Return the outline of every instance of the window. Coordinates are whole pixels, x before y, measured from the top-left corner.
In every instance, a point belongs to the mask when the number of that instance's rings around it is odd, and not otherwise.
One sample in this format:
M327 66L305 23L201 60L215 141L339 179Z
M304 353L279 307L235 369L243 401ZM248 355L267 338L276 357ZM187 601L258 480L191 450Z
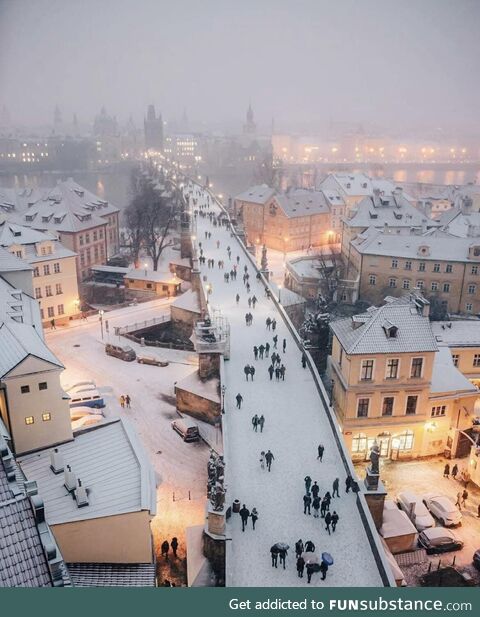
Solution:
M40 310L41 319L43 320L44 318L44 310L42 307Z
M45 423L45 421L50 421L51 419L51 414L48 412L46 412L42 414L42 419Z
M47 285L45 288L45 293L47 297L53 296L52 295L52 290L51 285Z
M443 286L443 292L445 293L449 293L450 289L450 283L444 283Z
M474 354L473 362L473 366L475 367L479 367L480 365L480 354Z
M50 273L50 266L47 264L43 266L43 271L44 275L49 275Z
M389 281L389 287L391 288L395 288L396 286L396 279L394 278L390 278Z
M80 235L79 238L79 242L82 247L84 243L84 240L83 235Z
M457 367L458 367L459 359L459 354L452 354L452 358L454 366Z
M362 361L361 370L361 380L371 380L373 375L374 360L372 359L368 359L370 360L366 360Z
M398 268L398 260L396 259L392 259L391 267L394 269Z
M49 318L53 318L54 316L54 308L52 307L48 307L47 312Z
M353 436L352 441L352 449L351 447L352 453L354 453L365 452L367 448L367 438L365 434L358 434Z
M469 284L468 287L468 294L475 294L476 292L476 285L474 284Z
M392 440L392 447L393 447L399 450L411 450L413 446L413 441L414 435L412 430L407 430L397 437Z
M93 234L93 241L96 242L97 240L97 231L94 231Z
M420 262L418 266L418 270L421 272L424 272L425 270L425 262Z
M452 273L453 271L453 266L451 264L447 264L445 268L445 272L448 273Z
M419 378L422 376L423 362L423 358L419 357L421 358L413 358L412 360L411 369L411 373L410 377L413 378Z
M437 272L436 273L440 272L440 265L439 263L435 263L433 267L433 272Z
M357 417L367 417L368 415L369 403L369 399L367 398L360 398L358 400L357 413Z
M431 413L431 417L445 416L446 410L446 405L442 405L440 406L436 406L432 407Z
M63 304L59 304L57 307L57 314L59 315L63 315L64 313L64 306Z
M386 378L389 379L396 379L398 376L399 363L399 359L397 358L387 359L387 369Z
M41 288L40 287L36 287L38 288L35 288L35 298L38 299L42 298Z
M369 278L369 284L373 286L377 285L376 284L376 276L374 275L370 275Z
M435 281L431 283L431 290L434 291L438 291L438 282L435 282Z
M22 258L23 255L22 250L18 250L16 251L15 252L15 253L17 257Z
M86 233L85 237L85 241L87 245L90 241L90 238L89 233Z
M61 283L57 283L56 286L56 294L58 295L63 293L62 289L62 285Z
M405 264L405 270L412 270L412 262L410 261L406 261Z
M414 415L416 412L418 397L417 395L411 395L407 397L406 410L406 415Z
M407 290L410 289L410 280L406 279L404 280L403 281L403 289Z
M56 273L60 273L61 269L60 271L60 263L56 262L54 264L54 272Z
M48 386L47 387L47 382L39 382L38 386L39 388L39 390L46 390Z
M471 274L476 275L478 274L478 266L474 265L471 268Z
M34 417L32 416L29 416L25 417L25 423L26 425L30 425L34 424Z
M24 394L29 393L30 391L30 387L27 385L23 385L25 386L21 386L21 393Z
M100 230L99 233L99 238L102 239L103 239L103 230Z
M423 290L424 288L424 281L420 280L418 281L417 281L416 285L419 290Z
M37 267L35 267L33 272L33 276L35 277L39 277L40 275L39 268Z
M383 401L382 410L382 416L390 416L393 414L394 398L395 397L384 397Z
M80 256L80 263L82 267L85 266L85 258L84 253L81 253Z
M466 303L466 311L468 312L472 312L473 308L473 304L471 303Z

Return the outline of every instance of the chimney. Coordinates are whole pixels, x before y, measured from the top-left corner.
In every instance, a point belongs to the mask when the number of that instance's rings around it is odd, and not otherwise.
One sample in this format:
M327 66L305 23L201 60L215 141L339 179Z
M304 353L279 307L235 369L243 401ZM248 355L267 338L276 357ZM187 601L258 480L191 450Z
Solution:
M50 468L54 474L59 474L64 471L64 465L63 456L59 452L57 447L50 453Z
M44 503L42 499L39 495L34 495L30 497L30 498L35 518L37 524L45 522L45 510Z
M37 482L35 481L28 481L24 482L24 488L27 495L27 496L31 497L38 494L38 489Z
M77 481L76 476L74 472L72 472L70 465L67 465L67 466L64 472L64 485L68 492L72 493L76 488L77 486Z
M78 482L78 486L75 491L75 498L78 508L84 507L89 505L89 501L87 491L85 487L81 485L83 484L79 478Z

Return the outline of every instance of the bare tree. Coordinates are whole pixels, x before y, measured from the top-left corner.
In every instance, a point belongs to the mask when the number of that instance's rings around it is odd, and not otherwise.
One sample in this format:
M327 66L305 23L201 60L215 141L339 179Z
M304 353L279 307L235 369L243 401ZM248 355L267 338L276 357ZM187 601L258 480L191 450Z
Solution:
M158 264L163 251L168 246L173 244L170 234L174 226L176 209L174 199L167 199L161 196L159 192L150 184L146 189L144 215L143 225L144 229L143 240L145 248L152 261L154 271L158 271Z

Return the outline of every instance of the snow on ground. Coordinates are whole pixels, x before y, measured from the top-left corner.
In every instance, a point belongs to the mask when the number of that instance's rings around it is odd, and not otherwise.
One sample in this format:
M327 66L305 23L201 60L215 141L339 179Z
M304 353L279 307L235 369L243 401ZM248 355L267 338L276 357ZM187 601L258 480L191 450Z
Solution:
M124 361L105 355L98 317L89 317L87 321L78 321L67 327L47 332L48 345L66 367L62 377L62 385L93 379L108 403L105 411L106 417L125 416L132 421L156 471L158 482L158 494L157 515L151 524L158 555L161 542L176 535L180 543L179 555L184 556L186 526L203 524L205 513L206 471L209 449L203 442L185 443L171 427L169 422L177 416L175 408L174 383L191 373L198 364L198 357L193 353L150 347L142 347L126 339L113 336L113 326L123 326L168 314L170 301L161 299L104 313L104 320L109 322L109 334L105 333L105 339L130 345L138 352L155 355L170 362L169 367L159 367ZM129 394L132 399L131 409L120 409L119 398L121 394Z
M231 359L225 363L226 379L226 421L227 501L230 505L236 497L249 508L257 507L259 514L256 530L252 530L250 520L246 532L242 534L240 516L233 513L227 528L232 540L227 550L227 586L303 586L307 584L306 578L298 579L295 567L294 543L300 538L314 541L318 554L328 550L336 561L329 570L325 584L329 586L383 586L352 492L346 496L344 490L345 470L335 445L327 417L310 372L301 366L301 355L273 303L265 298L263 285L255 280L255 273L250 265L251 295L255 294L259 300L251 327L246 327L244 316L248 309L247 294L242 281L243 269L246 259L241 247L226 228L212 228L207 218L197 217L197 243L201 242L206 258L224 259L225 270L202 268L202 275L206 275L213 289L210 301L212 308L219 308L229 320L231 328ZM340 479L341 499L333 498L331 509L336 510L340 518L336 533L329 536L322 521L303 514L304 477L308 474L319 483L322 495L332 488L332 482L338 475ZM269 359L254 361L252 347L268 341L272 344L272 333L266 330L265 321L267 316L276 317L280 348L284 336L287 342L286 354L281 354L286 367L286 382L270 382L267 371ZM280 541L290 544L286 570L271 568L270 547ZM271 473L261 469L259 462L260 451L270 449L275 456ZM232 267L238 254L240 258L239 274L236 282L226 284L223 279L224 272ZM251 419L255 413L265 415L266 420L264 433L253 433ZM247 362L256 366L255 381L246 383L243 369ZM326 447L323 463L316 461L317 447L321 441ZM236 409L235 398L238 391L245 398L241 410ZM314 574L312 585L322 585L320 574ZM229 261L226 249L229 244L232 249L232 261ZM205 241L205 230L212 231L212 238ZM241 297L239 305L234 301L237 291ZM215 248L219 239L220 249Z

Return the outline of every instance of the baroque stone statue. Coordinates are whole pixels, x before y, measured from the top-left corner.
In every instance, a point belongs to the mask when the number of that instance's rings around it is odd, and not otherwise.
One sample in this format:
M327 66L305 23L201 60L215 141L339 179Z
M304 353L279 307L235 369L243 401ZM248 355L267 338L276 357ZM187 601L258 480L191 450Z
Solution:
M380 453L380 449L378 445L375 441L371 448L370 455L370 460L371 464L370 466L370 470L372 474L379 474L379 465Z

